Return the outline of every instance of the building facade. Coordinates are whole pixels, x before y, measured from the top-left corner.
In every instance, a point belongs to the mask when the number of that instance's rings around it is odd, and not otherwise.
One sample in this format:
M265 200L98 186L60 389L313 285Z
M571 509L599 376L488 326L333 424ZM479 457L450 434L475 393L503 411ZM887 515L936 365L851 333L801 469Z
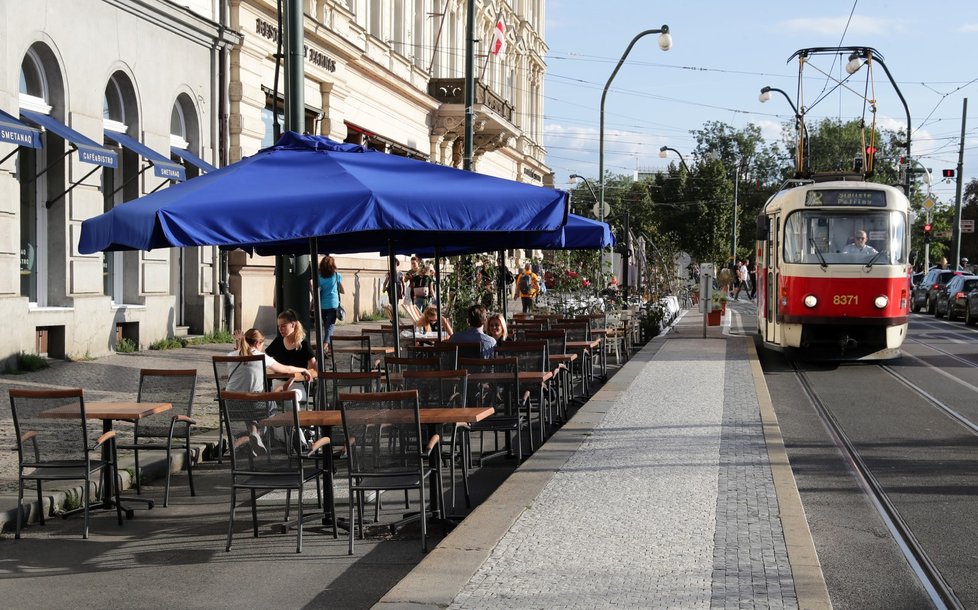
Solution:
M77 248L81 221L152 191L195 176L216 164L215 143L218 131L218 56L241 39L214 21L209 0L189 3L94 0L1 0L0 9L3 43L0 48L0 160L0 314L9 333L0 357L6 364L21 351L68 358L103 355L126 339L139 346L189 330L199 332L213 327L220 305L216 292L216 252L211 248L81 255Z
M387 152L462 168L464 115L465 31L466 0L304 0L304 88L305 123L299 130ZM474 140L473 171L533 184L552 186L552 174L545 162L542 127L543 77L545 71L544 0L476 1ZM274 143L274 119L283 111L282 85L275 87L275 58L284 27L277 21L275 0L230 0L230 27L244 37L241 44L232 50L229 121L231 162ZM235 326L274 330L274 260L246 256L239 252L232 255L230 284L235 295ZM343 297L345 309L358 315L378 310L384 301L382 287L388 262L374 254L336 257L347 293ZM489 53L494 31L501 20L506 49L499 55ZM284 65L278 81L284 83Z
M274 260L209 247L81 255L77 246L82 221L131 200L233 162L272 144L283 114L285 66L276 79L276 57L282 30L273 0L0 0L0 313L10 330L0 358L8 367L19 352L74 358L104 355L126 340L143 349L157 339L230 327L275 330ZM468 0L299 0L304 10L304 125L289 128L460 168L463 154L465 23ZM543 146L544 0L476 0L474 171L539 185L553 185ZM386 262L374 253L337 257L346 287L344 306L356 315L380 309Z

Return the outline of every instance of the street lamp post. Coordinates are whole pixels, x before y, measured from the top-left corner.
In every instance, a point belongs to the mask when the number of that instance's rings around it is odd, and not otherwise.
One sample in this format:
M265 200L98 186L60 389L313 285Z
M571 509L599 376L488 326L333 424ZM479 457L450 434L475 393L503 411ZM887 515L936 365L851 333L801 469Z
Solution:
M652 34L659 34L658 43L661 50L666 51L671 49L672 41L668 25L663 25L662 28L646 30L636 35L631 41L622 55L604 87L600 102L599 133L599 178L600 182L599 189L599 202L600 220L604 223L605 199L604 145L605 119L605 103L609 87L620 69L635 43L644 36ZM601 249L601 274L605 272L604 257L604 249Z
M681 164L688 174L690 170L687 165L682 154L677 150L673 148L666 146L662 146L660 149L659 157L664 159L667 158L667 151L671 151L677 154L679 158Z
M796 123L795 127L798 134L798 144L796 152L796 178L804 177L808 172L806 165L808 161L808 157L805 153L808 142L807 139L807 131L805 126L803 114L798 109L788 94L782 89L766 86L761 89L758 99L762 104L770 100L772 91L780 93L786 99L794 113Z

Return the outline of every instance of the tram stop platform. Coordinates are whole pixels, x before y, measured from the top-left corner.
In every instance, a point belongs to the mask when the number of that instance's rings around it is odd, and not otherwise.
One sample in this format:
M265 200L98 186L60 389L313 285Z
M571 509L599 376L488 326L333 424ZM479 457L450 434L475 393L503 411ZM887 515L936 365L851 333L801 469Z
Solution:
M688 309L671 329L642 348L572 418L373 607L384 610L392 608L830 608L829 597L750 332L753 303L731 302L720 327L703 327L703 314Z

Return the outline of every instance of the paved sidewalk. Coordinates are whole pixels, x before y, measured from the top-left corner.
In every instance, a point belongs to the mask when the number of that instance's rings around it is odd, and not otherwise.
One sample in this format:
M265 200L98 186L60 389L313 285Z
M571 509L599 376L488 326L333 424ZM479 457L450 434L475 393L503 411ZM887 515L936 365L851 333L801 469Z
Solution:
M752 317L752 304L732 305L722 328L710 327L704 339L701 314L688 311L671 333L648 344L560 430L379 603L377 607L524 608L658 607L662 608L827 608L830 603L751 339L729 331L730 320Z

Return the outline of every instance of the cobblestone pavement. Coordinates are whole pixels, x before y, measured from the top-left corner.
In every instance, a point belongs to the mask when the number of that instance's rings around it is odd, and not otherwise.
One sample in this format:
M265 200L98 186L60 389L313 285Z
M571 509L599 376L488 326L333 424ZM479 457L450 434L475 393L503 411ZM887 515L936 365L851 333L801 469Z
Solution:
M712 339L669 340L612 408L600 425L520 516L467 585L454 599L452 608L606 608L629 607L684 608L797 608L749 366L743 353L726 363L725 341Z
M30 373L0 375L0 493L16 492L17 461L16 446L8 388L38 389L84 388L86 400L136 400L140 368L178 369L197 368L198 374L194 411L198 433L218 427L218 408L214 399L216 392L211 356L225 354L233 348L228 344L194 346L173 350L155 351L147 350L130 354L115 354L93 360L76 362L52 361L50 368ZM124 435L128 426L121 424L115 427ZM92 429L100 432L101 424L94 421Z
M194 435L218 429L218 406L215 400L216 388L211 356L224 355L234 349L232 344L208 344L161 351L145 350L133 353L118 353L92 360L72 362L51 360L49 368L34 372L18 374L0 373L0 494L16 492L17 458L15 437L8 388L40 389L84 388L86 401L107 400L135 400L138 392L139 370L143 368L178 369L196 368L198 373L193 415L198 422ZM344 323L337 326L338 332L359 333L362 327L379 327L379 322ZM93 439L101 432L101 423L92 422ZM121 422L116 427L124 439L128 428Z

